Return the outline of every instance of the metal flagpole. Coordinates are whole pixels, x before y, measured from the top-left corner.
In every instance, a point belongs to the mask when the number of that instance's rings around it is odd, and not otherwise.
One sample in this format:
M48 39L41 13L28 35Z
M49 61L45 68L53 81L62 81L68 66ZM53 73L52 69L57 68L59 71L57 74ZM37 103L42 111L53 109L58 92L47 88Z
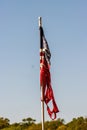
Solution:
M44 99L43 86L40 86L41 90L41 99L42 97L41 104L41 112L42 124L42 130L44 130ZM37 19L39 20L39 24L40 36L40 49L44 48L43 47L42 42L42 33L40 27L42 27L42 18L40 17Z

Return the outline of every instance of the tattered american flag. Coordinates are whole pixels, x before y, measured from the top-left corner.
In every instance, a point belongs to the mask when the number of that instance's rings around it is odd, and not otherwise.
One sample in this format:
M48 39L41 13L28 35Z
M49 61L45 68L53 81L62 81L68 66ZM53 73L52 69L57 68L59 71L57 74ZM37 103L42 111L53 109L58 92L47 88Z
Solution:
M56 113L60 111L59 110L56 104L54 97L53 90L51 85L51 81L50 68L51 63L50 62L51 55L49 47L47 41L45 37L44 32L42 27L40 27L41 31L40 29L41 33L41 38L40 53L40 86L43 87L44 94L43 98L45 99L43 99L47 106L47 109L49 116L53 119L57 118L56 117ZM52 110L49 105L48 105L51 100L52 104Z

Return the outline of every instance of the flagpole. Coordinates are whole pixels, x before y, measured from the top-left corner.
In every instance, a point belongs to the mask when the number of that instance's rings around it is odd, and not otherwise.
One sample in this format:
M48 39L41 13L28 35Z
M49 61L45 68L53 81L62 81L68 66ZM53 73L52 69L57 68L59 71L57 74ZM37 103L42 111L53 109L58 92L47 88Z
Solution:
M42 124L42 130L44 130L44 95L43 86L40 86L41 90L41 99L42 97L41 102L41 112ZM43 45L42 44L42 33L40 27L42 27L42 18L40 17L37 19L39 20L39 24L40 36L40 46L41 50Z

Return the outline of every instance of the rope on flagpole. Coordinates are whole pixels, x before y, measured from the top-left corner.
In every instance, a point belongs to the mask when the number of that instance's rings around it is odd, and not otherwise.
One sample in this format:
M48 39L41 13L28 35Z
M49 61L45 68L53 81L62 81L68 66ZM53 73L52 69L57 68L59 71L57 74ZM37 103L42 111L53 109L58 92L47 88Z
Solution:
M42 96L41 105L41 112L42 124L42 130L44 130L44 95L43 86L40 86L41 90L41 98ZM42 46L42 38L41 31L40 27L42 27L42 18L40 17L38 17L39 26L40 34L40 47L43 47ZM42 49L43 48L41 48L41 49Z

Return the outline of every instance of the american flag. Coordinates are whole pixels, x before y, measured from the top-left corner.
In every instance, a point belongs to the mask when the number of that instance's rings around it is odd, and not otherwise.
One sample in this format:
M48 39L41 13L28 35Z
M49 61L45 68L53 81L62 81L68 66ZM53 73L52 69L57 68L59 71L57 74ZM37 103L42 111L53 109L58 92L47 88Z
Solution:
M50 63L51 55L50 50L46 39L44 33L43 29L44 28L40 27L41 37L40 53L40 86L43 87L44 95L43 94L43 99L47 106L47 110L49 115L51 118L51 119L55 119L56 117L56 113L60 111L59 110L55 101L53 91L51 84L51 78L50 69L51 61ZM49 105L48 105L51 100L52 101L52 105L53 107L51 111L51 109Z

